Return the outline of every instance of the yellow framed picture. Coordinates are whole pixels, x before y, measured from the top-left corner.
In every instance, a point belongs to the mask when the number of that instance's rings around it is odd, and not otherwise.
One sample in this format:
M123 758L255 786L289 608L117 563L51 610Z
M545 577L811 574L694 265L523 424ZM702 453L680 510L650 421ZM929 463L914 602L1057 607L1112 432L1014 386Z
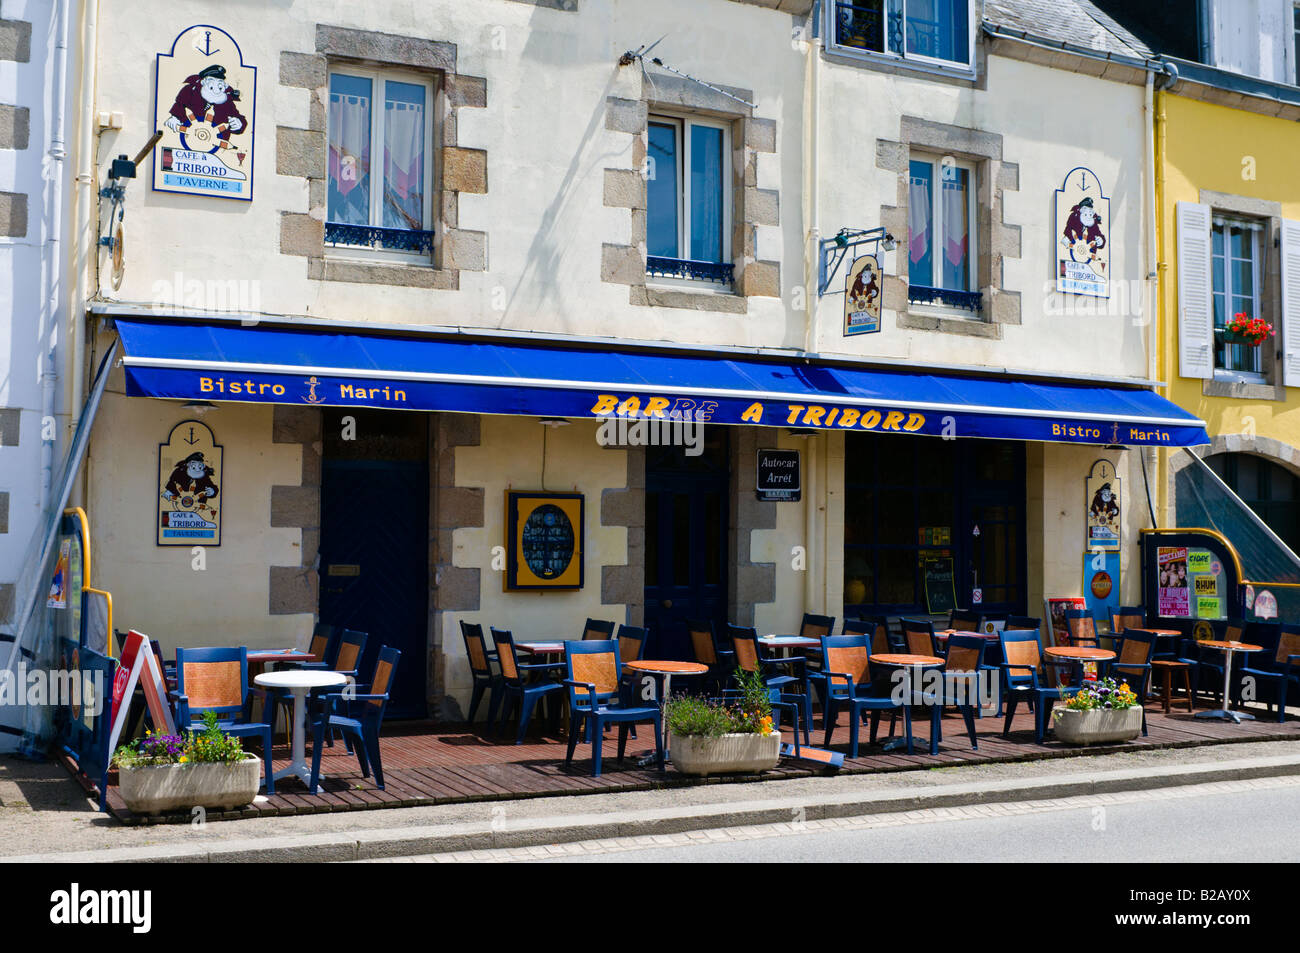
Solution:
M582 493L564 493L506 491L506 546L507 560L504 587L506 591L558 589L563 590L581 589L584 584L585 499Z

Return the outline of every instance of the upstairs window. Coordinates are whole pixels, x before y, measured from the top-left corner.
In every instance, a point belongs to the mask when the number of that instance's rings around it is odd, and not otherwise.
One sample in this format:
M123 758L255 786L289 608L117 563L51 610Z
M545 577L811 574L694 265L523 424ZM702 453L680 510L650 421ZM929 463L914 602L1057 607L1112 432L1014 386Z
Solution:
M1261 252L1260 236L1264 230L1261 223L1215 216L1213 220L1211 232L1211 266L1215 369L1237 375L1261 375L1260 347L1247 344L1235 344L1224 341L1226 325L1240 312L1251 318L1261 317L1260 304Z
M702 120L652 116L648 123L647 216L647 273L660 278L698 280L730 285L732 277L730 246L731 215L730 134L727 125Z
M913 155L909 165L908 215L909 223L908 258L909 302L934 303L975 311L980 310L981 298L974 275L975 250L975 171L972 165Z
M830 7L834 22L829 35L837 48L946 68L956 68L966 72L972 68L974 38L972 0L833 0Z
M427 261L433 249L432 198L433 168L432 84L416 76L350 68L330 73L328 125L328 187L325 243L353 251L376 252L387 258L395 253Z

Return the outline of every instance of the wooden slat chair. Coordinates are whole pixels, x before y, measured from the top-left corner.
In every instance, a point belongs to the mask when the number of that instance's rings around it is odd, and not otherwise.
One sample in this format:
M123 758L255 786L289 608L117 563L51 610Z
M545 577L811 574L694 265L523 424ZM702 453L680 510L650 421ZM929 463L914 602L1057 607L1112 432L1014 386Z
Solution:
M935 637L933 623L926 619L903 618L901 621L906 652L910 654L937 657L942 657L939 644Z
M1064 614L1069 644L1074 647L1082 647L1095 648L1099 647L1094 616L1091 610L1067 609Z
M520 714L515 744L522 745L534 708L540 700L564 689L557 677L564 663L523 664L518 661L512 633L508 630L490 629L497 652L502 679L503 700L499 732L503 732L510 713L516 706ZM551 699L551 721L554 726L558 718L558 708ZM529 676L540 676L539 680L529 680Z
M1245 656L1246 662L1239 671L1243 678L1250 677L1270 687L1272 691L1267 703L1271 712L1276 706L1278 722L1284 722L1286 717L1286 704L1288 689L1293 685L1300 690L1300 625L1286 624L1280 628L1275 649L1271 652L1252 653Z
M373 676L364 693L346 694L340 692L330 693L323 697L322 712L313 725L313 749L310 791L314 795L318 791L323 738L326 733L340 732L357 756L362 776L369 779L372 767L377 788L382 791L385 787L379 733L400 654L399 650L384 645L379 651Z
M982 705L979 694L979 672L986 669L984 658L988 640L975 635L952 635L949 639L943 672L942 687L939 697L923 699L931 706L930 754L938 754L938 744L942 739L942 713L945 706L954 705L963 717L973 750L978 750L974 719Z
M706 690L722 691L734 666L734 651L723 651L719 647L712 620L687 619L685 623L695 656L695 661L708 667L708 672L703 679Z
M1139 704L1143 706L1142 734L1147 736L1146 713L1146 699L1151 686L1152 662L1155 648L1159 638L1156 634L1135 626L1127 626L1119 645L1116 656L1108 665L1106 674L1119 682L1125 682L1136 694Z
M952 609L949 615L948 628L958 631L974 632L979 631L983 618L980 612L972 610Z
M902 709L908 754L912 753L910 707L893 697L888 684L874 685L870 665L870 651L865 633L822 637L823 670L815 675L824 682L824 747L830 747L840 708L849 710L850 737L849 756L856 759L859 749L859 728L864 714L871 713L869 742L875 744L880 715L887 711L891 713L890 734L892 738L898 710Z
M613 640L586 640L579 642L567 642L565 646L566 679L562 682L568 693L570 715L566 767L571 765L580 731L584 740L592 745L593 776L601 776L603 733L606 725L617 724L619 729L618 760L623 761L629 726L639 723L653 723L658 770L664 771L664 756L662 713L660 705L639 705L634 693L635 681L622 677L617 643Z
M585 623L582 638L584 640L612 640L614 637L615 621L596 620L588 618Z
M1145 625L1145 613L1142 606L1122 606L1111 613L1111 621L1112 633L1117 637L1122 636L1126 628L1131 627L1142 629Z
M621 664L639 660L643 658L649 629L620 624L618 628L617 640Z
M333 648L326 648L325 659L321 661L307 661L294 663L298 669L333 671L350 678L355 682L358 677L358 667L368 640L368 633L341 627L333 636ZM273 711L278 712L281 707L285 708L286 732L290 730L292 720L293 706L291 695L286 692L277 692L274 696ZM335 732L327 733L326 743L333 747ZM314 705L322 693L314 690L310 702Z
M802 638L814 639L819 640L824 636L833 634L835 617L805 613L802 619L798 635ZM806 667L811 671L821 666L820 649L800 649L806 660Z
M473 725L476 712L485 691L489 693L489 707L486 721L489 725L495 723L503 689L503 681L500 672L493 669L492 663L497 660L497 652L489 651L481 624L461 620L460 625L472 678L472 692L467 721Z
M808 733L812 718L810 683L805 658L799 655L786 658L763 658L755 629L728 624L727 629L733 645L737 669L750 673L762 674L766 687L779 689L781 703L799 704L803 714L802 722L805 735L805 744L810 744ZM795 684L801 686L802 695L786 691Z
M867 637L869 654L884 654L902 650L890 632L887 619L883 615L867 619L844 619L842 634ZM810 673L809 678L824 712L826 708L826 680Z
M256 737L261 740L264 764L264 784L267 795L275 793L272 763L272 724L251 721L252 694L248 687L247 647L234 647L177 649L175 708L177 731L203 732L202 715L209 710L216 713L222 730L235 737Z
M1004 630L999 637L1005 661L1001 664L1006 700L1003 738L1009 735L1015 710L1021 700L1025 700L1035 712L1035 741L1041 744L1045 733L1045 725L1051 702L1068 697L1079 690L1073 686L1048 687L1040 679L1044 659L1038 630Z

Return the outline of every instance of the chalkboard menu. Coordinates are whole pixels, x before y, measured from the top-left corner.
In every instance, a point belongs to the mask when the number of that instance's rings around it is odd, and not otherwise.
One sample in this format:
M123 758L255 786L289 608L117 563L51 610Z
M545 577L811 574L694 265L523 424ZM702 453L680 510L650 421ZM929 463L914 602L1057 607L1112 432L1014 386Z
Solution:
M952 557L926 557L923 564L924 588L928 612L933 615L947 613L956 608Z
M760 501L799 501L801 497L799 451L778 449L759 449L757 456L757 496Z

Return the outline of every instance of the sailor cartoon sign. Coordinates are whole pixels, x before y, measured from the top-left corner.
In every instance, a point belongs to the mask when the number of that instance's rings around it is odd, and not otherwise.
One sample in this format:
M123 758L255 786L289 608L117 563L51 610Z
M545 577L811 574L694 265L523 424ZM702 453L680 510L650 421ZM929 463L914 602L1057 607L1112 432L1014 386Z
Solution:
M188 28L176 37L170 53L158 53L155 92L155 125L164 135L154 152L154 190L245 200L252 199L252 183L256 68L244 64L239 47L230 35L213 26L201 25Z
M1117 476L1114 466L1109 460L1101 459L1094 463L1086 480L1087 524L1087 536L1085 545L1088 550L1119 550L1121 535L1121 509L1120 480Z
M212 431L198 420L186 420L176 425L159 449L157 545L220 545L222 499L222 447L216 444Z
M1081 167L1071 170L1060 189L1055 191L1055 248L1058 292L1062 292L1108 298L1110 294L1110 255L1109 238L1111 233L1110 200L1104 196L1100 182L1091 170Z
M878 332L881 328L880 319L881 301L883 294L883 282L879 260L868 254L855 260L846 277L845 296L845 335Z

